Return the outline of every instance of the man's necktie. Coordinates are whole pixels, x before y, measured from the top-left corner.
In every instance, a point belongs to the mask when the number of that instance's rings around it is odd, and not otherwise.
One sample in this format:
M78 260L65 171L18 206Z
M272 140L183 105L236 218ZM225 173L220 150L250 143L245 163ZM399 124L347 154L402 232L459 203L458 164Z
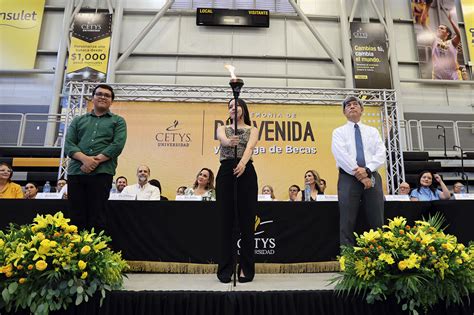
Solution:
M364 154L363 144L360 130L359 126L356 124L354 125L355 131L355 135L356 155L356 160L359 167L364 167L366 166Z

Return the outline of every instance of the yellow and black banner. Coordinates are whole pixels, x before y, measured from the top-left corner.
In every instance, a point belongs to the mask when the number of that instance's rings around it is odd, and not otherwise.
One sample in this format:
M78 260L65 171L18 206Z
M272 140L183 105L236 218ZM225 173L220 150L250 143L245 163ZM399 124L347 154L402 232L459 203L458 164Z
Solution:
M16 70L19 69L33 69L35 65L37 50L43 15L45 0L0 0L0 69Z
M103 82L106 78L109 55L112 20L112 15L104 13L81 13L76 15L72 34L67 70L67 80Z
M388 52L385 35L385 31L382 24L354 22L350 24L351 34L351 42L353 53L354 77L356 88L387 89L392 89L389 63L388 62Z
M461 0L462 9L463 13L466 33L466 36L468 40L469 55L469 59L472 67L473 63L474 65L474 1L472 0Z
M112 111L124 117L128 127L128 137L126 145L119 159L117 174L126 176L131 184L136 182L136 169L138 165L145 164L151 168L151 178L159 179L162 185L164 196L174 199L176 188L180 186L191 186L201 168L206 167L212 169L215 175L219 167L219 142L216 136L216 128L223 124L228 117L227 105L215 103L133 102L115 102L112 106ZM328 187L325 194L337 194L338 171L331 151L332 131L347 122L340 105L249 104L250 114L253 125L258 129L259 141L254 151L253 157L258 176L259 186L272 185L278 200L288 200L288 187L293 184L304 187L304 175L307 170L315 169L327 181ZM366 106L364 110L363 122L381 130L380 108L376 107Z

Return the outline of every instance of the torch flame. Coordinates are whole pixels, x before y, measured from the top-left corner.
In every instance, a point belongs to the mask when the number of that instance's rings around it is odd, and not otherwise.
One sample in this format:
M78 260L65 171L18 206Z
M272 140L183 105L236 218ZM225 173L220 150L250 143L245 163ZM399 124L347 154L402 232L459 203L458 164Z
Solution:
M234 71L235 71L235 67L229 64L226 64L224 67L230 72L232 80L233 79L237 79L237 78Z

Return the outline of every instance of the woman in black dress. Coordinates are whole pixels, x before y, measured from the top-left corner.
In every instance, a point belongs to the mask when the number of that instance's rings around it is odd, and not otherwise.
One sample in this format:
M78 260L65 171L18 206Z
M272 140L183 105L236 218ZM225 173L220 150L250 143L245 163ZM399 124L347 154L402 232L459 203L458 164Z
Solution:
M230 124L217 128L217 137L221 143L220 156L221 163L216 180L216 188L217 202L220 218L221 238L221 253L218 266L217 277L223 283L230 283L233 272L233 257L235 246L232 237L235 216L234 211L234 198L237 198L237 216L240 233L240 260L238 272L238 282L249 282L253 280L255 272L254 259L254 229L258 193L257 176L253 165L252 154L258 140L258 130L251 125L249 112L245 101L238 99L236 107L233 98L228 105ZM237 135L234 135L234 118L237 109ZM234 182L237 176L237 196L234 196ZM234 147L237 146L237 164L234 159Z

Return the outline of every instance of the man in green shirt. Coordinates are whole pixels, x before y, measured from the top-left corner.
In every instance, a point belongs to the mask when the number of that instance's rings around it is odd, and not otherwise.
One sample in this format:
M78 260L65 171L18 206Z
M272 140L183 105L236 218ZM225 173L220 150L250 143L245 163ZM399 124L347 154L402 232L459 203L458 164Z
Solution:
M65 152L71 159L68 168L68 196L70 213L72 222L80 227L89 229L94 227L98 230L105 229L105 204L108 199L117 164L117 160L125 145L127 133L125 120L120 116L110 112L110 107L114 99L114 93L112 87L102 84L95 87L92 94L93 109L90 113L74 118L69 127L66 135Z

